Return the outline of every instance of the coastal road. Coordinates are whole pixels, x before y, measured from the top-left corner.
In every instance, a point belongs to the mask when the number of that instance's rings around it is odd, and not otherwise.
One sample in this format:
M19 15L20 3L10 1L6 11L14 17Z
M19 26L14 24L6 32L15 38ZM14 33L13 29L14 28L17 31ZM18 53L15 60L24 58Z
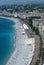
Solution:
M40 42L39 36L38 36L34 33L33 35L33 32L31 28L31 27L26 24L27 25L29 29L25 31L27 32L26 33L29 39L29 37L34 37L35 39L35 48L33 57L30 65L34 65L35 63L39 58L39 54ZM20 20L22 24L22 26L25 22L21 20Z

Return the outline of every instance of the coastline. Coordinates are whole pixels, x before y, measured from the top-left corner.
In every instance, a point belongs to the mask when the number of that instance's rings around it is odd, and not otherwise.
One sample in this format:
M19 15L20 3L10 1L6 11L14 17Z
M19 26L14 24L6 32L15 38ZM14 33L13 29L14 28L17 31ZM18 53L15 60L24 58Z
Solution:
M13 46L14 46L12 50L11 51L11 52L4 61L3 65L6 65L7 62L13 53L15 49L15 45L14 47L15 41L14 40L13 44ZM6 19L11 20L8 16L8 18L6 17L2 17L4 16L0 17L1 18L2 18ZM15 39L16 36L15 34L16 32L16 30L14 34L15 36L13 36L13 39ZM13 20L12 19L12 21L13 21Z
M6 65L12 65L12 62L14 64L14 61L16 63L16 61L14 60L18 56L17 53L19 53L19 52L21 53L21 51L18 50L20 49L20 45L22 47L22 45L24 45L25 44L25 40L28 39L28 37L27 34L25 33L25 35L22 35L22 32L21 32L23 28L22 24L21 24L19 19L14 19L14 18L11 18L11 20L12 20L16 22L16 25L15 28L16 28L16 40L15 41L16 41L16 48L11 57L9 58L9 60ZM31 58L29 59L30 62L29 63L31 62L32 59L34 48L35 45L33 44L33 51L29 52L30 53L30 56ZM24 48L26 47L24 46ZM26 31L24 30L24 31ZM22 36L24 36L22 37ZM24 43L22 44L22 43ZM21 41L21 42L20 41ZM22 49L21 49L22 50ZM15 56L16 56L16 57Z
M19 29L20 27L17 25L18 23L22 26L22 24L19 21L18 19L10 18L9 17L1 17L1 18L6 18L6 19L9 19L13 21L16 22L15 28L16 28L15 44L16 44L16 47L11 54L8 60L7 60L7 62L5 63L5 65L12 65L10 64L11 63L11 60L14 59L17 52L19 51L20 48L19 48L19 45L22 45L22 38L21 37L22 37L22 32L21 32L23 28L23 26L21 30ZM23 38L24 40L23 40L23 43L25 39L28 39L28 37L26 33L25 34L24 38ZM32 54L34 50L32 51L32 53L31 53L30 63L32 59L33 54ZM33 45L33 47L36 45ZM19 44L19 43L21 43ZM18 27L19 27L19 28ZM19 35L20 35L20 36ZM21 41L21 42L20 41ZM24 44L24 43L23 44Z

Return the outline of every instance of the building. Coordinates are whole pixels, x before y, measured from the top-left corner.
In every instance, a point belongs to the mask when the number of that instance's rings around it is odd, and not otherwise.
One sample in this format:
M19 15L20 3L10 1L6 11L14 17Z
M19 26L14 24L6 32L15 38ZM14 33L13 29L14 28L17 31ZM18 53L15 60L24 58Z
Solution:
M41 18L44 19L44 13L41 13Z
M18 16L17 12L14 13L13 11L13 16L16 17Z
M40 34L44 35L44 19L33 19L32 24L33 22L33 26L39 29Z
M25 12L21 12L23 13L18 13L18 17L20 17L22 19L26 19L27 15Z

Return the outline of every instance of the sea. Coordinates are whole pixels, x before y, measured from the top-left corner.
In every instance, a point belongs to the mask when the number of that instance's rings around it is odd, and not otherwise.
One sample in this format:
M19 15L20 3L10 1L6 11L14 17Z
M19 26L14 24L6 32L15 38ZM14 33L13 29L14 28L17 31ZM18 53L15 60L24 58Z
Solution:
M11 20L4 18L0 18L0 65L5 65L6 61L7 63L7 58L8 60L10 56L14 49L14 45L15 41L14 39L15 33L15 27L12 25L15 25L15 22Z

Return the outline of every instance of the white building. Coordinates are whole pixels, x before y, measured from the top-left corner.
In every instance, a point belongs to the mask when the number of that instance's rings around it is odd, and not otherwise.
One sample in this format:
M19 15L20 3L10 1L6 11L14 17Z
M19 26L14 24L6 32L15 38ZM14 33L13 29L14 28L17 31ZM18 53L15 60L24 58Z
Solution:
M14 13L13 11L13 16L16 17L18 16L17 12Z
M26 19L27 15L27 13L23 12L22 13L18 13L18 16L22 19Z

